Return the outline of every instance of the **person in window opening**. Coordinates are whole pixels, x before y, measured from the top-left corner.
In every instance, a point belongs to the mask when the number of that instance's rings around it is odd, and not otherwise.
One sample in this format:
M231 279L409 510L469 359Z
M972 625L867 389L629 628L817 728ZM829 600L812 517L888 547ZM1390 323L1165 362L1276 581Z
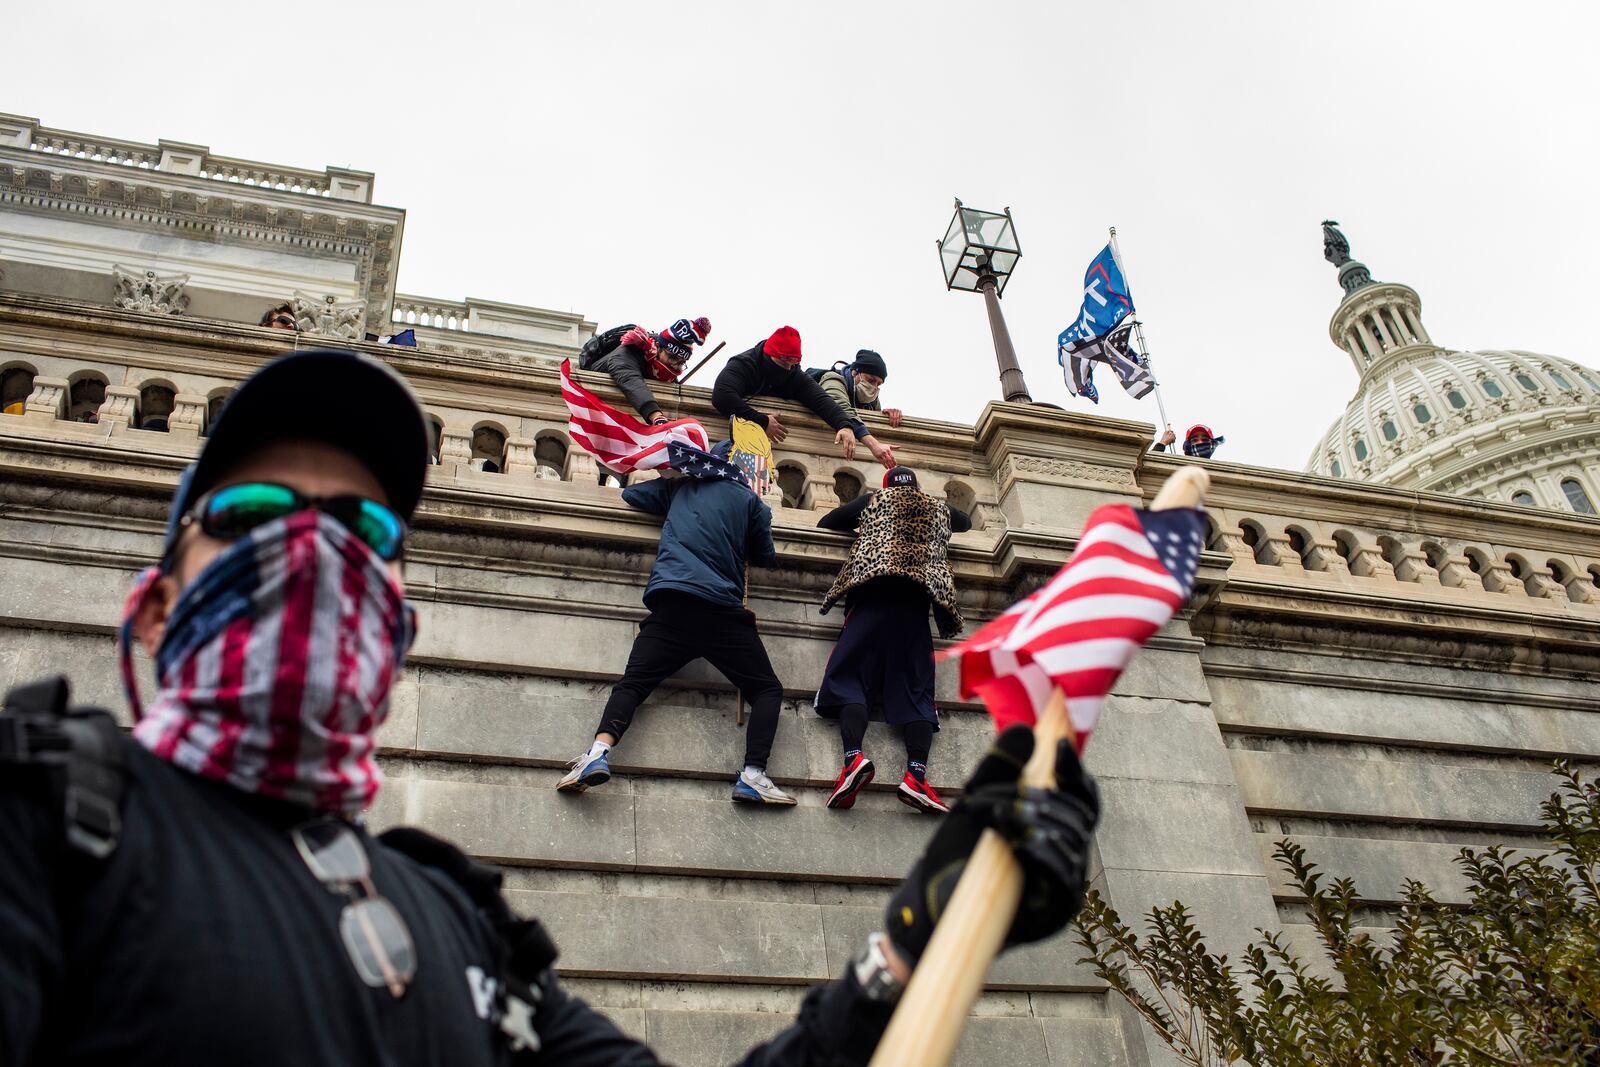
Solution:
M869 719L884 721L901 732L908 764L896 792L901 801L921 812L941 813L949 809L925 778L934 733L939 727L934 701L934 649L927 621L930 606L942 638L954 637L963 627L946 553L951 535L972 529L969 515L921 491L915 471L898 465L885 473L884 488L833 509L818 522L820 528L857 535L821 609L824 615L842 598L846 609L845 625L832 651L813 705L819 715L839 721L844 763L826 805L837 810L852 808L859 791L875 777L875 766L862 750Z
M1209 428L1203 425L1197 424L1187 431L1182 447L1184 455L1202 458L1210 458L1219 446L1225 442L1225 437L1215 436ZM1151 451L1166 452L1176 437L1169 425L1159 440Z
M178 486L158 564L140 575L128 597L117 645L134 725L130 736L106 712L72 707L64 678L18 687L5 696L0 731L15 742L0 753L0 1064L267 1065L290 1063L372 1063L474 1067L648 1067L659 1062L651 1050L566 991L552 967L558 952L540 924L515 915L501 893L501 875L433 835L407 827L372 836L362 818L381 788L376 738L417 626L400 577L404 540L423 489L428 435L420 405L405 383L383 364L349 352L310 350L274 360L241 385ZM1003 733L890 902L881 930L839 979L809 991L795 1023L744 1056L744 1067L865 1066L982 830L998 830L1025 870L1023 901L1007 946L1059 934L1082 905L1099 801L1069 743L1058 749L1056 789L1020 787L1017 772L1032 748L1031 733L1021 727ZM131 659L134 640L153 655L157 691L143 702ZM360 396L370 419L349 420L349 396Z
M873 350L860 349L852 362L837 361L831 368L813 368L806 371L807 375L817 381L835 402L855 419L859 410L882 411L891 428L898 428L903 422L903 412L897 408L882 408L880 392L887 379L887 366L883 357Z
M591 338L580 351L578 369L602 371L609 374L628 402L653 426L670 421L649 387L649 381L674 382L683 374L693 346L703 345L711 330L710 320L703 316L693 320L681 319L656 334L632 323L615 327Z
M788 429L776 414L763 413L752 406L750 400L762 396L794 401L803 405L835 431L835 441L845 459L853 459L858 442L867 446L876 461L891 469L895 463L892 447L879 442L864 425L831 397L819 383L799 367L802 357L800 334L791 326L782 326L761 343L731 358L716 378L711 400L722 416L743 418L762 426L773 443L780 443L788 436Z
M264 313L259 321L258 325L269 328L298 332L299 328L292 304L285 302L271 308Z

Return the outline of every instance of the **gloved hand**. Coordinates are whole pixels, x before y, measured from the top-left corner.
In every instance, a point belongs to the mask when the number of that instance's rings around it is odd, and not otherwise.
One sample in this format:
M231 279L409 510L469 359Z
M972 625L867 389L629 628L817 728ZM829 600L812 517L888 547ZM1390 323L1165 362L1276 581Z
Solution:
M1100 812L1097 784L1083 769L1070 739L1059 743L1056 762L1057 788L1050 790L1019 785L1019 775L1034 749L1033 732L1020 724L1001 733L968 782L964 792L888 904L885 929L895 948L912 964L921 956L984 828L993 828L1011 844L1024 870L1024 888L1016 917L1005 938L1005 947L1041 940L1062 930L1082 908L1087 883L1089 849Z
M637 326L626 332L620 340L619 345L634 347L643 351L646 356L655 354L657 346L656 339L647 331Z

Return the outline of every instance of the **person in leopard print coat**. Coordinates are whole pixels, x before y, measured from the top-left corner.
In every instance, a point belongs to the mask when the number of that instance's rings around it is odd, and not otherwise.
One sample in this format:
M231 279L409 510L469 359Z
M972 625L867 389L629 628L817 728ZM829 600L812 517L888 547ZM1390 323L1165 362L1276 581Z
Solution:
M876 768L861 750L869 719L884 721L902 733L908 765L896 793L902 801L921 812L938 813L948 809L925 779L927 762L938 720L934 702L933 644L928 624L930 606L942 637L954 637L963 627L947 557L950 535L971 529L970 516L921 491L914 471L899 465L886 472L883 490L862 496L829 512L818 523L821 528L858 535L820 610L825 614L842 599L845 604L846 622L831 655L813 705L820 716L839 720L845 762L826 806L836 809L850 809L860 789L873 779Z

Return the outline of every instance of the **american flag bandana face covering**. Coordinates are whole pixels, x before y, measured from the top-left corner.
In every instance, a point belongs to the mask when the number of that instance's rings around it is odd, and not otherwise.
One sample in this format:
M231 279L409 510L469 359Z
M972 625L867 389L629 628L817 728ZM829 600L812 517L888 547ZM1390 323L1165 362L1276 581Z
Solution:
M146 571L129 594L118 644L125 685L135 719L134 738L157 756L185 770L254 793L281 798L324 811L352 815L371 805L382 778L375 759L376 731L386 715L388 695L415 634L414 610L382 561L359 538L330 516L309 509L256 527L213 560L179 596L155 658L159 690L148 708L141 707L132 664L132 621L159 573Z

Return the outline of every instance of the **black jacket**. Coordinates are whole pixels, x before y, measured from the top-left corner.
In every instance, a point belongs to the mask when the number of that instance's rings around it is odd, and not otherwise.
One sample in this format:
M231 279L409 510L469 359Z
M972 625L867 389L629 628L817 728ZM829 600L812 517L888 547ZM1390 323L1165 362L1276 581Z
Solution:
M455 879L360 831L377 891L395 906L411 932L419 967L403 999L361 982L339 937L340 916L347 899L317 882L298 854L287 831L310 813L180 771L124 737L127 777L120 844L106 861L92 861L65 846L61 796L38 767L0 766L0 1061L17 1067L110 1063L138 1067L226 1064L247 1067L287 1064L455 1064L461 1067L652 1067L660 1062L651 1050L566 991L549 970L539 983L544 995L530 1023L543 1043L538 1050L515 1053L485 1015L502 958L496 929ZM848 966L844 978L809 991L796 1023L743 1057L743 1067L865 1066L888 1020L891 1007L866 999Z
M870 433L864 423L853 419L799 366L786 370L767 357L761 343L753 348L731 358L718 375L712 391L712 402L719 412L728 418L741 417L766 428L769 417L751 406L749 400L760 395L795 401L807 408L835 430L850 428L859 441Z

